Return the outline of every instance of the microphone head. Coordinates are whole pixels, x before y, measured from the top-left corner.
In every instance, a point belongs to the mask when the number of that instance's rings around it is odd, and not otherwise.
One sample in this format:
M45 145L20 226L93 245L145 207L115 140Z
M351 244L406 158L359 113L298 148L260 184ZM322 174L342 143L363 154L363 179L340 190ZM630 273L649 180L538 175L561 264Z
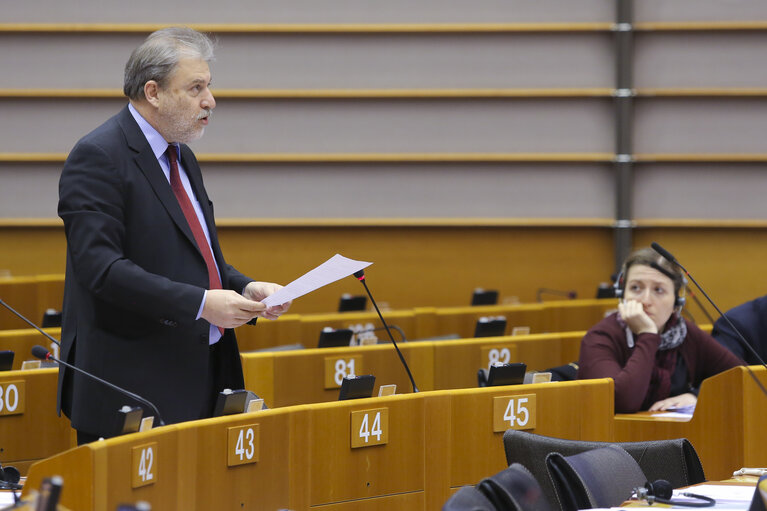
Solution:
M45 348L39 345L36 345L32 348L31 353L33 356L42 360L46 360L50 355L50 352Z
M357 279L361 280L365 277L364 270L365 269L362 269L358 271L353 273L353 274Z
M651 242L651 248L670 262L676 263L676 258L669 252L662 247L656 242Z

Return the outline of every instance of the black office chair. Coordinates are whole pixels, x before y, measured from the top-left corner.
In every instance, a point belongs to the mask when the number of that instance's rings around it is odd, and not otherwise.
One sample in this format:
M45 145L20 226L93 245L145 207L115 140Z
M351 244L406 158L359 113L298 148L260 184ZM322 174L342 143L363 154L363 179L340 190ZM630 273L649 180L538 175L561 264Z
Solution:
M490 477L484 479L475 487L465 487L451 497L443 507L443 511L550 511L550 507L543 494L540 486L532 474L523 465L513 463L510 467Z
M556 452L548 455L546 459L546 467L555 490L559 507L564 511L576 511L583 509L616 507L631 497L634 488L643 487L647 479L635 459L622 448L616 445L609 446L584 452L571 456L563 456Z
M667 440L614 443L625 449L637 462L649 481L661 479L668 481L675 488L700 483L706 480L701 462L692 444L685 438ZM517 430L507 430L503 439L507 463L520 463L529 469L538 482L552 507L557 506L557 497L545 467L545 460L549 453L555 452L568 456L611 445L611 442L600 442L560 439Z

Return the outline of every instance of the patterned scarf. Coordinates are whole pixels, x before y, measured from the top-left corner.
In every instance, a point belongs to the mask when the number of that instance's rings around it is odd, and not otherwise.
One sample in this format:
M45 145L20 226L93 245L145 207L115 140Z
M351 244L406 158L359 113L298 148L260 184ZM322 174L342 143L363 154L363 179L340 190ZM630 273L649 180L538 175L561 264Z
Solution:
M679 346L683 343L687 335L687 328L686 323L681 317L681 310L677 310L666 323L664 330L661 334L661 342L658 349L660 351L665 351L670 350ZM635 344L634 341L634 334L618 313L617 318L618 323L625 329L628 347L633 348Z
M681 310L677 310L670 318L661 334L661 340L655 360L647 393L643 402L642 409L646 410L656 402L669 397L671 389L671 380L677 364L677 358L679 351L675 349L683 343L687 335L687 328L686 323L681 317ZM634 347L633 333L618 314L617 318L620 325L625 328L629 349Z

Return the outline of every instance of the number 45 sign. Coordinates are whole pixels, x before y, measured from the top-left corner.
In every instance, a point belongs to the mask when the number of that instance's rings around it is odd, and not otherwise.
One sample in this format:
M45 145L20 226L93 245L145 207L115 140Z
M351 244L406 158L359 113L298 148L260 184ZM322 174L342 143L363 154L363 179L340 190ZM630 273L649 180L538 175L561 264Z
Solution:
M498 396L493 398L493 432L500 432L505 431L508 429L516 429L521 430L534 429L536 426L536 394L526 394L528 395L504 396Z

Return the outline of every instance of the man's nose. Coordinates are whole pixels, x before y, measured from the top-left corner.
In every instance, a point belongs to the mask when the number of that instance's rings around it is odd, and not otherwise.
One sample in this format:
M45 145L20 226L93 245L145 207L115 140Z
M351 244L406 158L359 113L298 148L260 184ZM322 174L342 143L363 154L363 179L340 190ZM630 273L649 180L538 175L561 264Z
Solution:
M202 99L201 103L201 107L211 109L215 108L216 104L215 98L210 90L211 89L206 89L206 96Z

